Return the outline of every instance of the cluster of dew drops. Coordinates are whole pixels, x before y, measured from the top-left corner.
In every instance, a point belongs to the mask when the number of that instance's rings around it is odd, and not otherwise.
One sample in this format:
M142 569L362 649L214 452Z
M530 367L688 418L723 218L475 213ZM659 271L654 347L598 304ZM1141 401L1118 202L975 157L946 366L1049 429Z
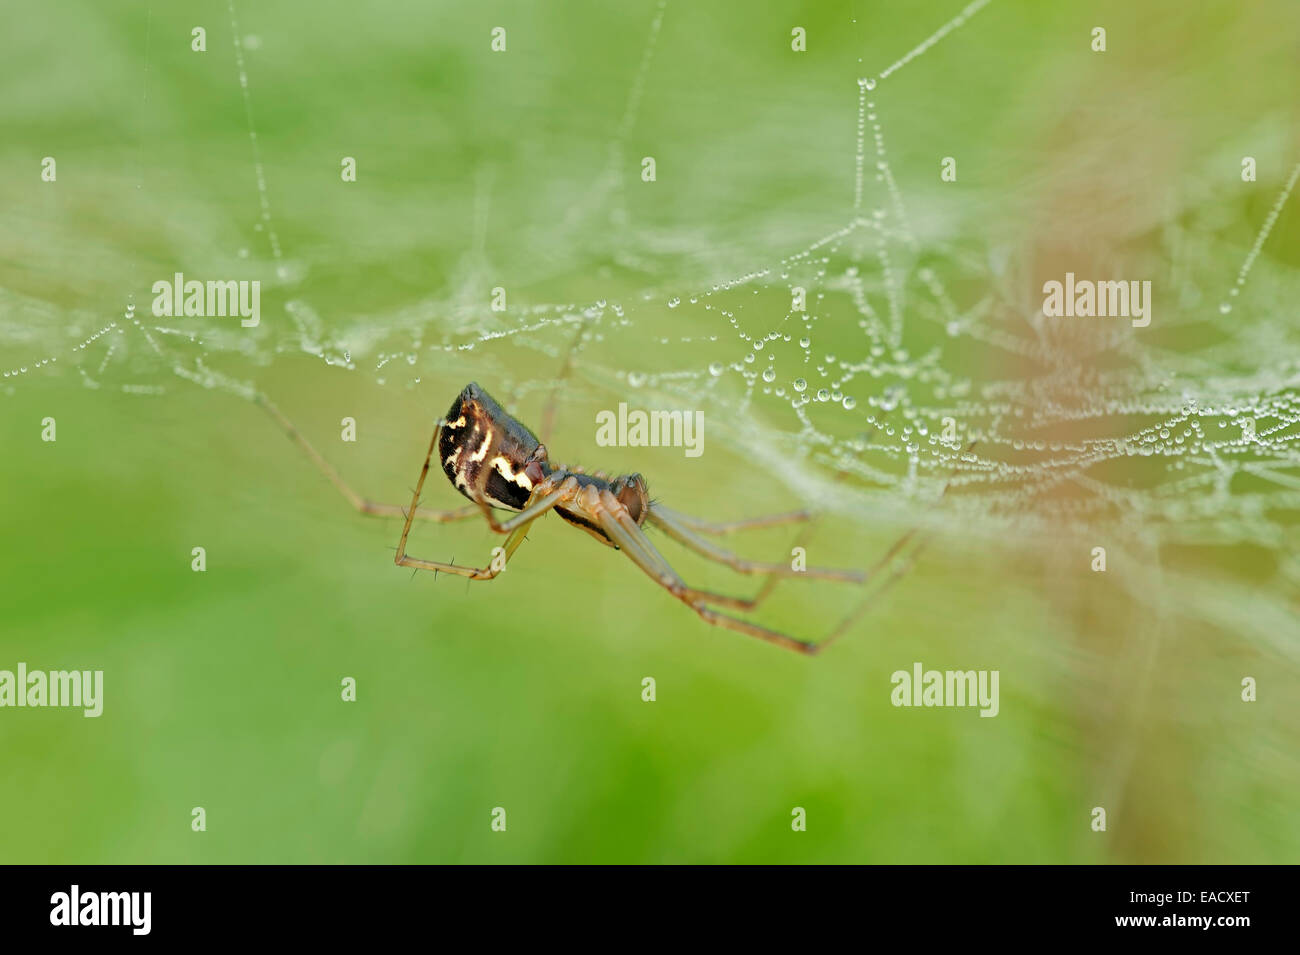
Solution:
M855 397L843 394L837 384L832 388L821 388L810 394L808 380L800 375L789 382L792 393L783 385L776 385L775 357L769 352L769 363L760 376L763 382L762 392L784 398L789 395L792 406L797 408L812 401L837 403L847 410L853 410L858 403ZM737 334L751 349L743 358L743 365L754 365L768 344L777 341L792 342L793 334L773 331L757 336L746 335L739 327L739 322L734 311L719 307L718 311L730 324ZM806 332L797 341L804 354L804 363L812 361L812 336ZM720 378L727 370L727 365L719 360L708 364L708 374L714 378ZM645 374L633 372L628 375L629 384L638 387L646 382ZM678 296L667 301L668 308L677 308L682 301ZM825 355L825 365L834 365L837 360L834 355ZM815 317L803 312L805 323L810 323ZM709 294L723 290L724 286L714 285ZM699 304L700 296L691 296L690 304ZM712 303L705 302L703 307L708 310L715 308ZM751 375L738 362L734 367ZM818 367L823 376L827 374L823 365ZM752 294L760 294L756 288Z
M818 284L825 282L831 258L827 257L811 260L801 255L804 264L816 266L811 278L808 306L803 310L788 309L786 322L798 315L804 325L801 331L769 331L755 335L745 333L735 311L707 300L714 295L754 281L774 278L772 270L764 269L745 274L732 281L714 285L701 295L691 295L688 299L690 305L717 312L727 321L748 350L741 359L730 363L714 360L706 367L710 377L720 379L729 369L739 372L753 383L761 379L760 393L785 400L796 410L813 403L825 403L851 412L858 407L858 399L844 390L847 380L861 370L878 377L882 371L870 361L852 367L832 353L816 358L812 326L820 319L813 304L824 300L825 292L817 290ZM823 384L809 384L810 372L788 378L778 384L777 358L770 344L795 342L802 351L802 364L813 366L821 379L829 379ZM869 399L870 404L886 412L893 411L900 403L901 389L894 385ZM909 354L902 348L888 352L884 344L877 340L870 345L870 359L891 358L896 365L907 365ZM640 370L626 373L626 379L631 387L642 387L653 377ZM683 303L682 297L675 295L665 300L668 309L678 309ZM760 373L750 367L761 363L766 351L767 363ZM781 282L791 282L789 269L780 272ZM868 332L869 324L861 319L858 325ZM788 286L782 294L793 294L793 288ZM754 288L751 294L759 296L761 288ZM716 341L717 336L706 336L707 340ZM919 433L924 436L926 430L922 426ZM874 414L868 419L875 424ZM834 376L838 370L844 377ZM892 435L892 427L885 430Z

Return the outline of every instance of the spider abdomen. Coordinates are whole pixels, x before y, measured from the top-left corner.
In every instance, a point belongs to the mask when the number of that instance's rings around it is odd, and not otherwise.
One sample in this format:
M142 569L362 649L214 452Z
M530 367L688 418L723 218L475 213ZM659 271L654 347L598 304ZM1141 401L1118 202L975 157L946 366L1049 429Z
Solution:
M470 383L457 397L446 416L439 441L438 454L445 474L454 487L473 502L516 512L522 510L536 485L550 473L546 449L531 431L508 414L477 383Z

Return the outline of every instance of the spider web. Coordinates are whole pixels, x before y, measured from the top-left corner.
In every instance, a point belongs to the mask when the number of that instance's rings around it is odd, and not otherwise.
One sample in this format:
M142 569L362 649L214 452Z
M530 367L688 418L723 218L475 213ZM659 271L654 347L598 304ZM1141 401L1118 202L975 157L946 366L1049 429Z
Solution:
M304 355L393 391L478 377L535 408L557 388L565 405L626 403L648 409L705 409L711 446L722 443L807 501L829 501L846 522L888 516L977 535L1111 534L1143 550L1185 545L1247 545L1264 554L1284 593L1300 582L1293 523L1300 506L1300 343L1295 322L1280 320L1300 294L1296 270L1268 256L1274 228L1294 218L1299 165L1259 187L1275 197L1248 247L1223 235L1222 222L1239 208L1226 183L1208 172L1179 188L1161 220L1147 222L1143 249L1113 269L1105 251L1088 251L1099 277L1154 277L1165 296L1149 330L1116 321L1044 319L1038 289L1044 275L1026 260L1052 255L1002 240L952 240L982 233L975 209L945 219L932 195L904 189L890 152L891 85L938 44L973 39L989 0L970 4L878 73L855 78L839 92L856 147L845 166L845 207L798 240L783 221L747 233L739 244L668 227L634 226L631 141L651 85L670 4L658 0L621 114L609 140L606 172L576 197L511 288L565 290L576 263L607 290L569 302L515 293L506 311L493 311L485 294L491 270L483 252L492 182L480 181L482 215L457 281L437 295L361 313L339 314L300 286L311 265L282 243L255 125L255 86L248 67L258 45L241 31L233 1L228 7L240 95L247 120L258 210L253 247L236 253L263 266L282 301L254 332L218 321L156 320L131 296L112 320L61 309L36 297L0 288L0 338L6 358L0 387L10 394L36 376L59 375L70 383L148 395L197 386L252 398L261 373L281 356ZM1234 588L1204 590L1200 606L1230 618ZM1282 596L1259 616L1261 633L1287 617Z

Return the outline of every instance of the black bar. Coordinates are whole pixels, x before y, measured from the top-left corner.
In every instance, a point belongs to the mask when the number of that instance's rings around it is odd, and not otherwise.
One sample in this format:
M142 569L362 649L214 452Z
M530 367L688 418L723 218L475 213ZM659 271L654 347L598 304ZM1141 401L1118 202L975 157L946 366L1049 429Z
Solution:
M776 923L821 936L840 929L867 941L901 935L926 944L946 939L985 944L991 941L1127 937L1142 943L1206 939L1221 945L1294 934L1294 869L1277 867L826 867L777 870L734 867L724 874L682 868L593 872L583 866L542 873L526 867L312 867L14 866L3 869L0 921L7 942L22 939L90 943L290 941L331 943L399 936L411 929L476 928L495 940L514 930L542 945L549 937L579 939L612 919L631 933L685 932L695 923L706 936L764 934ZM74 884L80 904L78 919L118 916L119 925L51 924L69 919ZM145 892L148 896L148 933L143 920Z

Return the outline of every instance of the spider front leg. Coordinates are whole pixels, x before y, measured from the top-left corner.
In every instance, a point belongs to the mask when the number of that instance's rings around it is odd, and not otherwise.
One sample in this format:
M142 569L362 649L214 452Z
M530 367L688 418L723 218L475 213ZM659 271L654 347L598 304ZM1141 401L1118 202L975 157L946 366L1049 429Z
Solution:
M577 491L577 481L562 470L554 472L532 492L525 510L517 513L505 522L498 522L492 508L485 504L478 505L490 528L497 533L509 534L525 521L529 521L562 502Z
M413 494L412 506L406 515L395 558L395 565L419 569L441 571L475 580L492 580L504 569L513 554L522 543L533 521L565 500L574 496L578 489L577 480L561 472L554 473L534 489L526 506L509 520L498 525L493 519L490 525L510 534L503 548L504 560L498 565L495 560L486 567L477 568L412 557L405 552L416 506L429 472L433 455L437 448L442 429L441 421L434 433Z
M527 535L531 520L515 529L507 539L504 548L504 561L499 563L495 560L486 567L478 568L412 557L404 553L404 541L399 546L395 561L398 566L448 573L478 581L494 579L504 569L510 558Z

